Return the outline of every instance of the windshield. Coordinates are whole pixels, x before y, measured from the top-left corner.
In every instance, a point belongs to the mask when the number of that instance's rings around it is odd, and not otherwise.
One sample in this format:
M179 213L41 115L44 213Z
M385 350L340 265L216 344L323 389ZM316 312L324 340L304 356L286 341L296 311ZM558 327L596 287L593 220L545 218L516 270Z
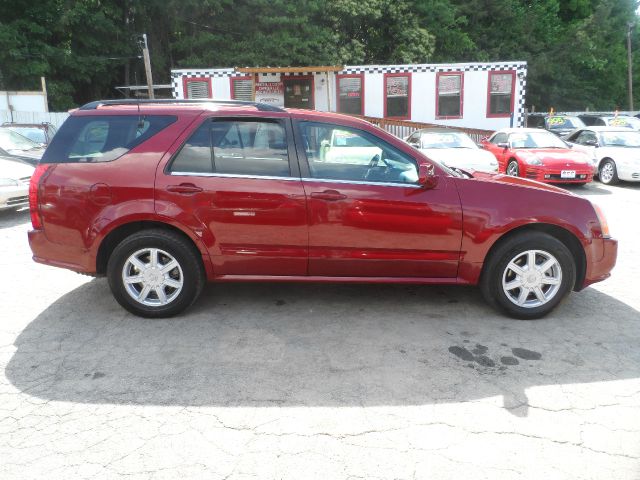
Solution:
M640 122L640 120L636 119L632 117L619 116L617 117L605 118L606 124L609 126L620 127L635 128L639 128L637 122Z
M611 146L634 147L640 147L640 133L633 131L625 131L621 132L601 132L601 146Z
M435 149L446 148L463 148L478 149L477 145L465 134L457 132L440 132L436 133L424 133L421 138L421 148L431 148Z
M559 116L548 117L547 122L548 127L550 130L561 129L575 129L580 128L585 126L584 122L577 117Z
M16 150L29 150L42 147L40 145L17 133L4 128L0 130L0 148L7 151Z
M9 127L10 130L20 134L36 143L46 143L45 133L44 130L34 127Z
M509 141L511 148L568 148L566 143L553 134L545 131L538 132L530 132L514 133L509 136Z

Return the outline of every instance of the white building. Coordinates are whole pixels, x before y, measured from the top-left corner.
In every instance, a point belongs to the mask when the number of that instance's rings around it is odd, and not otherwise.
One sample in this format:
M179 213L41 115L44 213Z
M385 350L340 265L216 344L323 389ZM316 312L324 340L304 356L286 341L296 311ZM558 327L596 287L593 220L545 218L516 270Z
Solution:
M171 70L174 98L204 98L244 100L253 100L280 106L340 112L365 116L488 130L494 130L510 126L524 126L527 62L437 64L337 66L317 67L185 69Z

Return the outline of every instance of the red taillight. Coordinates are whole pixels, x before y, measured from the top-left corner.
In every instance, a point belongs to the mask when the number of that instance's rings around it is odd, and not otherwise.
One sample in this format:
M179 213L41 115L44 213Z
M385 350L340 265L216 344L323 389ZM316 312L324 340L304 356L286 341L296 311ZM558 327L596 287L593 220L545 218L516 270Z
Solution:
M29 201L31 221L34 230L42 229L42 223L38 206L38 197L40 181L50 166L49 164L39 164L36 168L30 179L29 190Z

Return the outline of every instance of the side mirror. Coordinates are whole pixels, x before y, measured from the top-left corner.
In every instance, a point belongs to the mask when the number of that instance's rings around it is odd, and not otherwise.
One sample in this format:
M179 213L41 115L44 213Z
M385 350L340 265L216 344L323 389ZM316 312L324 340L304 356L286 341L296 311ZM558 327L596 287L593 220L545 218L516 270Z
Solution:
M508 149L509 148L509 144L505 142L501 142L497 144L497 147L504 149Z
M583 144L586 146L598 147L598 142L595 140L588 140Z
M434 188L438 183L438 177L435 172L435 169L433 164L425 162L420 162L418 169L418 184L427 189Z

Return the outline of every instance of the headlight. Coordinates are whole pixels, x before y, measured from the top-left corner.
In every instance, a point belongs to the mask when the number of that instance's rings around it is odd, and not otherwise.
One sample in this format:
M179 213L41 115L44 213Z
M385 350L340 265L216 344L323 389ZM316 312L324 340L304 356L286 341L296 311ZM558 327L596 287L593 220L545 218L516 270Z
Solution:
M0 187L13 186L19 186L19 182L16 180L8 178L0 178Z
M592 203L594 210L599 221L603 238L609 238L611 237L609 229L608 223L604 214L600 207L597 205Z
M541 159L537 156L535 155L531 155L524 159L527 164L534 165L543 165L543 163Z

